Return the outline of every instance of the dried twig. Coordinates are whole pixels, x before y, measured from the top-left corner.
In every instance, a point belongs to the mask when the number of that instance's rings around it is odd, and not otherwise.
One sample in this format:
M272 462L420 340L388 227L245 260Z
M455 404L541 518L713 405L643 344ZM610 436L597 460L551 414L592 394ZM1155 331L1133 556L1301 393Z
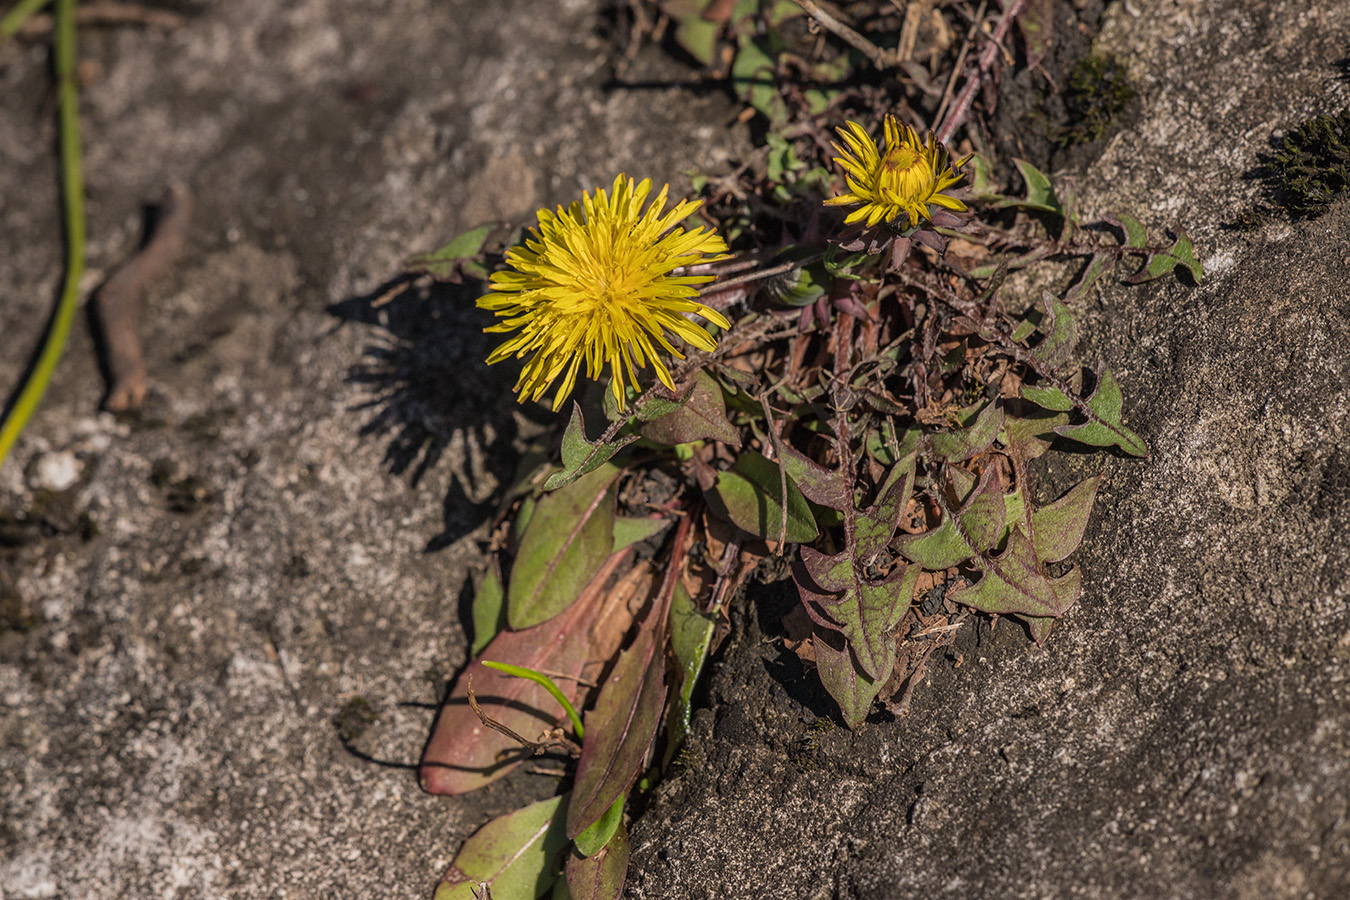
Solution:
M794 2L815 19L820 25L845 41L867 56L878 69L883 70L892 66L896 62L891 54L876 45L826 11L814 0L794 0Z
M483 725L496 731L528 748L535 755L540 755L554 749L561 749L575 756L580 754L580 748L573 742L560 736L552 740L539 742L526 739L507 726L484 713L477 700L472 684L472 672L468 675L467 698L471 708Z
M977 70L970 78L955 103L950 110L937 136L939 142L945 144L950 140L956 129L965 120L977 90L991 68L998 55L1001 44L1013 22L1026 6L1026 0L1010 0L1003 13L994 31L980 54Z
M147 389L146 373L138 327L140 302L146 285L181 255L191 211L191 198L184 186L176 185L167 190L158 207L158 218L148 242L135 256L115 271L99 289L94 299L94 309L100 326L108 370L109 390L102 406L111 411L135 410L141 406Z
M902 7L899 0L892 0L893 5L900 11L904 13L904 20L898 46L895 54L897 61L902 62L907 61L912 58L918 32L923 16L931 5L932 0L910 0L907 7Z
M183 27L187 22L184 16L167 10L144 6L140 4L106 1L81 4L76 8L75 17L77 26L125 26L130 25L173 30ZM39 38L49 34L53 28L53 17L47 14L39 14L31 17L17 31L18 36L27 39Z

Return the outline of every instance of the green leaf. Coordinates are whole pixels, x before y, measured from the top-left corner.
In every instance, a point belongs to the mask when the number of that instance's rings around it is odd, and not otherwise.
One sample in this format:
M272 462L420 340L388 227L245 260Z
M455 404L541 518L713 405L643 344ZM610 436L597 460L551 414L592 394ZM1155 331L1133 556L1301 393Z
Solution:
M1114 376L1109 369L1104 368L1099 372L1095 389L1084 405L1075 405L1079 412L1083 412L1089 420L1083 423L1057 426L1054 430L1057 434L1091 446L1109 447L1116 446L1130 455L1145 457L1149 455L1147 445L1136 433L1124 426L1121 420L1123 397Z
M434 900L476 900L480 895L479 884L487 884L493 898L535 898L551 887L556 878L556 859L567 847L562 810L567 794L538 802L489 822L468 839L457 854L450 869L435 891Z
M716 617L702 614L680 580L676 580L670 612L670 648L681 676L680 687L668 718L668 737L664 765L668 764L682 745L689 732L694 690L710 650L717 623Z
M1072 351L1078 340L1077 321L1072 312L1064 302L1048 292L1042 292L1042 303L1043 313L1037 328L1045 335L1039 344L1031 350L1032 355L1043 362L1053 365L1059 363Z
M603 849L593 856L583 857L573 854L568 857L565 872L565 880L558 882L552 900L561 900L565 897L569 900L621 900L631 853L629 837L620 820L613 837ZM560 893L557 887L565 887L565 893Z
M1026 624L1031 638L1039 645L1043 646L1058 619L1051 617L1040 617L1020 615L1016 617Z
M614 484L620 470L613 465L605 464L574 483L541 498L521 541L511 572L507 595L507 612L510 628L519 630L544 622L568 608L610 555L613 545L615 509Z
M478 656L493 638L506 626L505 609L505 595L502 579L499 558L494 554L490 560L486 571L475 592L472 610L472 624L473 640L471 646L471 656Z
M586 436L585 422L579 403L574 401L572 415L564 433L561 450L563 470L549 477L542 488L546 491L554 491L573 483L579 478L597 469L611 459L619 450L638 439L637 435L621 436L610 442L590 441Z
M632 647L620 654L609 677L600 685L595 706L585 714L586 737L577 766L572 796L567 813L567 835L574 839L605 814L619 797L627 792L640 770L645 756L658 730L665 695L664 668L664 630L653 614L644 624Z
M796 484L804 496L814 503L842 511L845 505L853 502L849 488L840 472L825 468L790 446L784 441L780 441L783 464L792 483Z
M837 632L819 628L812 634L818 675L823 685L838 705L845 724L851 729L859 727L865 720L886 679L873 679L861 671L855 664L851 650ZM891 650L892 657L895 649L893 644Z
M678 18L674 34L675 41L698 62L705 67L712 67L716 60L716 50L717 38L720 27L719 23L706 21L698 14Z
M1027 193L1026 198L1006 198L994 205L999 208L1012 207L1045 211L1064 216L1065 210L1058 198L1048 177L1027 161L1014 158L1014 162L1026 183Z
M936 459L957 462L972 458L987 449L997 437L1003 420L1002 405L995 400L986 403L976 416L967 416L964 428L955 431L933 434L930 438L932 453Z
M1101 476L1093 476L1081 482L1054 502L1032 512L1033 542L1036 555L1040 561L1049 563L1058 562L1068 557L1080 544L1088 522Z
M1104 216L1106 221L1121 228L1125 236L1125 246L1130 248L1141 249L1147 245L1147 233L1145 228L1139 220L1126 214L1120 214L1116 216Z
M470 230L459 235L440 248L430 253L410 256L404 263L405 271L425 273L438 280L458 282L464 264L479 257L494 225L485 225ZM486 270L469 272L478 279L486 276Z
M557 701L571 721L577 738L581 739L584 735L584 727L576 708L552 679L543 673L530 668L482 658L479 662L484 666L516 678L521 678L535 683L542 687Z
M1069 422L1069 415L1065 412L1049 413L1017 418L1005 417L1004 427L999 439L1014 457L1024 463L1042 456L1050 447L1055 437L1054 428ZM1076 386L1071 382L1070 387Z
M1052 386L1044 388L1031 387L1023 384L1020 390L1022 397L1048 410L1055 411L1066 411L1073 408L1073 400L1068 397L1059 389Z
M1050 578L1043 572L1031 542L1019 528L1010 531L1004 552L998 556L982 555L973 560L974 565L982 571L982 576L976 584L951 594L951 601L992 614L1009 614L1018 613L1041 617L1062 615L1077 599L1081 590L1081 572L1076 568L1060 578Z
M1066 294L1066 301L1075 301L1085 296L1097 282L1101 280L1111 268L1115 258L1112 254L1105 252L1099 252L1092 256L1079 278Z
M866 575L866 568L890 542L902 510L911 493L915 476L916 456L912 454L892 469L879 491L879 501L866 511L850 510L844 514L844 549L831 556L807 546L800 547L800 564L793 567L793 577L806 611L819 626L842 632L863 675L884 681L894 662L894 632L908 610L920 570L918 566L896 565L886 577L876 581Z
M784 502L779 466L757 452L745 450L737 459L732 469L719 474L708 498L715 514L725 518L747 533L761 538L777 540L782 530ZM786 480L787 492L786 540L796 543L806 543L816 538L818 531L810 507L798 486L789 476Z
M658 413L649 409L651 402L638 411L637 418L644 423L639 430L643 437L656 443L671 446L707 439L718 440L738 448L741 443L740 432L727 418L723 393L716 380L703 370L698 370L693 377L691 388L681 402Z
M946 515L938 526L921 534L902 535L896 540L897 550L908 559L929 570L940 571L964 562L996 546L1003 537L1006 526L1006 505L995 477L995 470L991 467L986 469L978 485L955 515Z
M919 566L899 564L880 582L867 581L848 547L832 557L804 545L800 550L803 571L794 571L794 576L804 607L821 628L840 630L851 649L861 672L869 678L884 681L894 661L895 644L893 634L909 607L920 570Z
M1166 250L1151 256L1139 272L1126 279L1124 283L1139 284L1154 280L1173 270L1178 264L1188 269L1197 283L1201 282L1203 275L1202 265L1195 259L1192 242L1183 229L1178 228L1174 244Z
M577 836L574 841L575 849L584 857L591 857L605 848L622 824L626 794L621 794L603 815Z
M671 520L660 517L638 517L616 516L614 523L612 552L617 551L641 542L659 533L671 524Z
M731 72L732 82L735 93L768 119L771 123L784 121L787 115L786 107L778 93L775 58L765 41L748 33L740 35L738 42L738 50Z
M977 199L987 201L995 201L1004 200L1005 196L999 191L992 175L992 167L987 159L979 153L974 153L970 160L970 194Z

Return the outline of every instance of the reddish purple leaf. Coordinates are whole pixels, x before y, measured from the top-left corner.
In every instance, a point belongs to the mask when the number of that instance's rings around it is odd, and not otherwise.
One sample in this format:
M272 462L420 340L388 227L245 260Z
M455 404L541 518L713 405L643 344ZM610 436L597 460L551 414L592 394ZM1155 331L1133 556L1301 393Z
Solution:
M657 609L644 623L634 644L620 655L609 677L600 687L595 707L584 714L585 736L567 816L567 836L573 839L603 815L620 795L628 790L640 771L645 756L656 734L665 697L664 665L664 617L667 604L657 603Z
M556 725L565 715L555 700L540 685L485 667L476 659L456 679L438 715L420 765L419 776L423 788L431 793L453 795L471 791L503 776L530 753L506 736L483 725L467 702L468 678L472 674L475 695L484 713L530 740ZM558 618L526 630L500 632L478 657L565 676L553 680L575 705L582 693L577 680L589 656L590 624L602 606L606 595L591 586L605 583L629 552L614 553L578 601Z

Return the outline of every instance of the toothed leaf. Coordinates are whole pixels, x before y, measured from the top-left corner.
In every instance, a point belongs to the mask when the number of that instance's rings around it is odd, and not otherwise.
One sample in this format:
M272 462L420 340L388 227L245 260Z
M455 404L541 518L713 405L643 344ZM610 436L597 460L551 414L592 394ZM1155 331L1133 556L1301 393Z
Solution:
M1101 476L1093 476L1079 483L1054 502L1032 512L1033 540L1037 557L1043 562L1059 562L1074 552L1080 544L1088 522Z
M1050 578L1042 570L1031 542L1019 529L1012 529L1004 551L997 556L983 555L974 559L975 566L981 570L982 576L977 583L950 595L951 601L993 614L1009 614L1018 613L1036 616L1061 616L1077 599L1081 589L1081 572L1076 568L1060 578Z
M545 482L543 490L554 491L571 484L581 477L597 469L611 459L620 450L639 438L635 435L621 436L610 442L590 441L586 436L584 418L579 404L574 401L572 415L563 436L562 451L563 470L555 473Z
M1061 425L1054 429L1056 433L1084 444L1103 447L1116 446L1133 456L1148 457L1148 449L1144 440L1121 422L1123 398L1119 387L1111 370L1103 368L1099 373L1096 388L1086 402L1087 411L1081 406L1077 406L1078 411L1086 414L1088 421L1081 424Z
M955 431L931 435L931 447L934 458L955 462L971 458L988 449L997 436L1003 420L1003 409L997 401L990 401L972 419L968 417L965 427Z
M846 725L854 730L864 722L886 679L874 679L861 672L855 664L849 647L838 634L822 629L817 629L812 637L818 674L822 684L838 705Z
M741 444L740 433L728 420L721 388L709 374L700 370L695 374L688 394L678 406L658 416L651 414L646 407L639 411L638 418L645 423L639 428L642 436L653 442L670 446L706 439L714 439L738 448Z

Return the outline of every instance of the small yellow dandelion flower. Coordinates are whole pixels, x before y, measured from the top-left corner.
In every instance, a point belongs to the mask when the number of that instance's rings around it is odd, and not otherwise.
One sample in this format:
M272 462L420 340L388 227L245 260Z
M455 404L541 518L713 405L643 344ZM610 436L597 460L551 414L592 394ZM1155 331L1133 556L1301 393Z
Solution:
M893 116L887 115L884 126L884 150L876 144L861 125L851 121L837 130L845 145L832 144L841 156L833 160L845 170L849 192L826 201L826 205L859 205L844 219L847 224L865 220L868 227L907 215L910 227L918 226L920 219L931 219L930 204L958 211L967 209L962 201L941 192L961 179L949 164L947 152L930 133L925 145L911 126L899 124Z
M702 226L688 231L677 225L700 207L701 202L682 201L663 216L669 186L664 186L644 213L641 209L653 186L648 178L639 183L622 174L615 179L610 196L601 188L554 214L541 209L531 240L505 254L509 268L492 275L491 290L477 304L504 319L486 332L519 332L490 353L489 365L513 355L527 360L515 389L521 399L537 400L560 375L563 379L552 406L558 410L573 390L581 362L585 360L587 377L596 379L608 362L615 398L623 409L626 377L636 386L636 372L649 358L661 382L673 390L675 385L658 349L683 359L666 332L701 350L714 350L716 340L684 314L694 313L726 329L731 326L722 314L696 301L695 285L713 280L711 275L672 275L675 269L727 258L724 239Z

